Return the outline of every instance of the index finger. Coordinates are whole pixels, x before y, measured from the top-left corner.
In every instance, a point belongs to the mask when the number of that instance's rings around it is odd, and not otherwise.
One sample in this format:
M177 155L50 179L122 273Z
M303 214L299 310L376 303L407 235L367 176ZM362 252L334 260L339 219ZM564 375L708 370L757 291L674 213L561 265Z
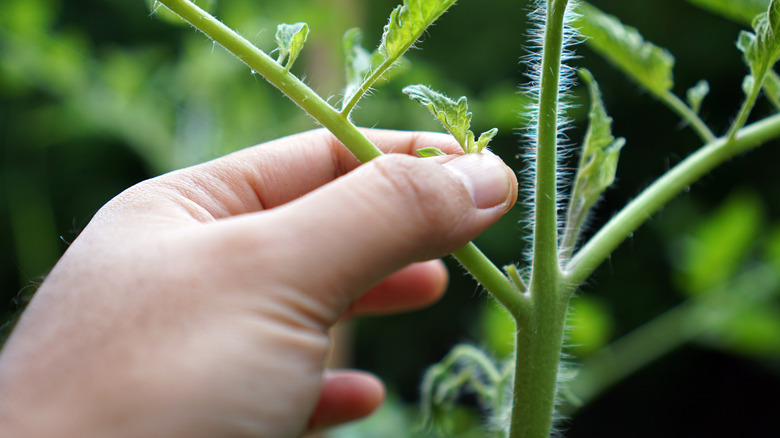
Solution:
M218 218L272 208L293 200L335 179L361 164L330 132L320 129L286 137L239 151L206 163L171 174L172 178L187 178L186 187L196 186L198 190L189 190L186 196L209 212L213 218ZM451 136L438 133L364 129L364 134L381 150L386 153L416 154L417 150L426 147L435 147L448 154L458 153L461 149ZM170 181L180 185L181 181Z

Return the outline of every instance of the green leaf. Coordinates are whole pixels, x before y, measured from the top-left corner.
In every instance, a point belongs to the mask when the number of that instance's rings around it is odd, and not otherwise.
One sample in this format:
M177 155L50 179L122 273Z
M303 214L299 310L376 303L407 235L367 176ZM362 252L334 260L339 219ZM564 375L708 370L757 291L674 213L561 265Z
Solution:
M616 17L606 14L589 4L583 2L576 9L581 16L576 23L582 33L586 38L586 43L642 86L655 95L662 95L671 90L674 84L673 75L674 57L666 50L644 40L636 29L623 24Z
M395 8L391 14L388 22L384 29L383 35L378 50L385 59L392 60L396 59L405 53L420 37L428 27L454 4L456 0L404 0L402 5Z
M438 429L452 437L452 430L448 431L447 422L460 394L467 388L478 396L481 404L491 412L498 414L503 412L506 399L504 391L510 378L511 367L495 363L487 354L475 347L468 345L458 345L440 362L432 366L426 371L421 388L421 398L420 405L423 429Z
M770 0L686 0L690 3L709 11L740 23L750 24L757 15L767 10Z
M278 25L275 37L279 52L277 61L280 65L286 60L284 67L288 72L297 58L305 43L310 29L306 23L287 24L283 23Z
M608 116L604 105L598 85L589 71L582 69L579 74L588 86L591 102L589 114L589 124L585 136L580 159L580 163L575 182L575 192L573 196L581 196L582 208L588 209L609 186L614 182L620 151L626 141L622 138L615 138L611 132L612 118Z
M411 98L429 109L451 135L455 138L466 153L481 152L497 133L496 127L481 134L478 141L475 141L475 137L470 128L472 113L468 111L468 102L465 96L461 97L456 101L423 85L412 85L404 88L403 92Z
M743 31L739 35L737 46L743 54L753 76L758 82L762 83L766 74L780 58L780 0L772 0L766 12L758 15L753 22L754 33Z
M371 69L363 72L359 85L350 84L353 78L349 78L342 111L348 114L363 95L392 68L398 66L401 56L414 45L422 35L426 29L454 4L457 0L404 0L402 5L397 6L392 12L388 22L385 26L380 44L376 51L371 54ZM350 51L355 47L354 35L350 35L351 41L345 41L345 48L349 43ZM351 55L347 56L348 69L353 69L349 65Z
M446 154L437 148L433 147L429 147L425 148L422 148L417 151L417 153L420 157L425 158L429 157L442 156L446 155Z
M732 195L697 228L684 242L682 253L682 261L676 265L679 271L675 281L686 294L694 295L713 289L736 274L753 246L760 232L764 214L761 200L752 194L739 192Z
M708 94L710 90L709 83L705 80L700 80L694 87L690 88L687 92L687 100L688 104L694 112L698 114L701 108L702 103L704 99Z

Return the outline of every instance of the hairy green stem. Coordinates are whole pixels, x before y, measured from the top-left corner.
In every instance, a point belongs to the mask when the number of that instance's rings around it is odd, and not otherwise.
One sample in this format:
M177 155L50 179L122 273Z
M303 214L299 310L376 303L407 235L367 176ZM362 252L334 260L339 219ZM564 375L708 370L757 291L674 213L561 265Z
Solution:
M481 285L501 304L513 315L522 315L527 313L530 304L527 297L523 295L516 285L471 242L465 246L452 254L461 265L468 270Z
M358 102L371 88L392 65L397 61L395 60L386 60L378 67L371 71L369 77L364 80L357 91L352 96L348 102L344 106L340 113L343 117L348 117Z
M694 131L697 133L704 143L709 143L716 140L716 137L713 133L697 114L676 95L670 91L667 92L658 96L658 98L683 119L690 124Z
M760 82L757 81L752 88L750 93L746 98L741 107L736 118L732 124L726 136L727 139L733 139L739 129L741 129L745 124L752 110L755 105L762 88L763 80Z
M653 214L666 204L674 197L717 166L738 154L755 147L769 140L780 136L780 115L774 115L741 129L731 141L728 137L720 138L704 146L663 175L626 206L593 236L571 260L565 270L565 277L572 284L581 284L615 249Z
M509 438L548 438L552 429L559 363L563 340L563 333L568 297L562 282L558 258L557 203L558 127L561 65L566 11L569 0L547 0L546 19L540 74L540 79L534 196L533 265L529 288L532 304L530 312L525 315L515 315L517 326L515 361L514 396L509 434Z

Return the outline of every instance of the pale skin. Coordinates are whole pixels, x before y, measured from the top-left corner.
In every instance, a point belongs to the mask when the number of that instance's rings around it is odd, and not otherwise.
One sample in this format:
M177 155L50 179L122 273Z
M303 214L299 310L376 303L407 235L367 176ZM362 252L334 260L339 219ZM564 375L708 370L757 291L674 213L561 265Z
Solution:
M441 261L434 261L473 239L504 214L516 202L517 184L513 171L490 154L419 159L411 157L416 149L433 146L455 155L460 148L447 135L367 130L366 135L388 155L361 166L329 133L317 130L252 147L210 162L157 177L130 188L104 206L66 252L38 291L0 356L0 437L293 437L368 415L382 403L384 390L380 380L364 372L323 368L330 342L329 330L337 321L357 315L407 311L434 303L444 292L448 276Z

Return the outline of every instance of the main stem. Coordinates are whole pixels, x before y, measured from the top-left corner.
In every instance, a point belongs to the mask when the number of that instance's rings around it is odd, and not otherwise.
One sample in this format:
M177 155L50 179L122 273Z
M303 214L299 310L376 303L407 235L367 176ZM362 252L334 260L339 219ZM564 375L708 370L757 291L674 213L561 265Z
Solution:
M566 309L568 302L568 291L563 285L558 259L557 206L557 159L559 91L564 32L564 21L568 0L547 0L544 42L540 72L540 87L536 152L536 166L534 200L533 264L530 288L531 308L526 315L515 315L517 326L515 361L514 397L509 438L548 438L552 428L559 362L562 348Z

